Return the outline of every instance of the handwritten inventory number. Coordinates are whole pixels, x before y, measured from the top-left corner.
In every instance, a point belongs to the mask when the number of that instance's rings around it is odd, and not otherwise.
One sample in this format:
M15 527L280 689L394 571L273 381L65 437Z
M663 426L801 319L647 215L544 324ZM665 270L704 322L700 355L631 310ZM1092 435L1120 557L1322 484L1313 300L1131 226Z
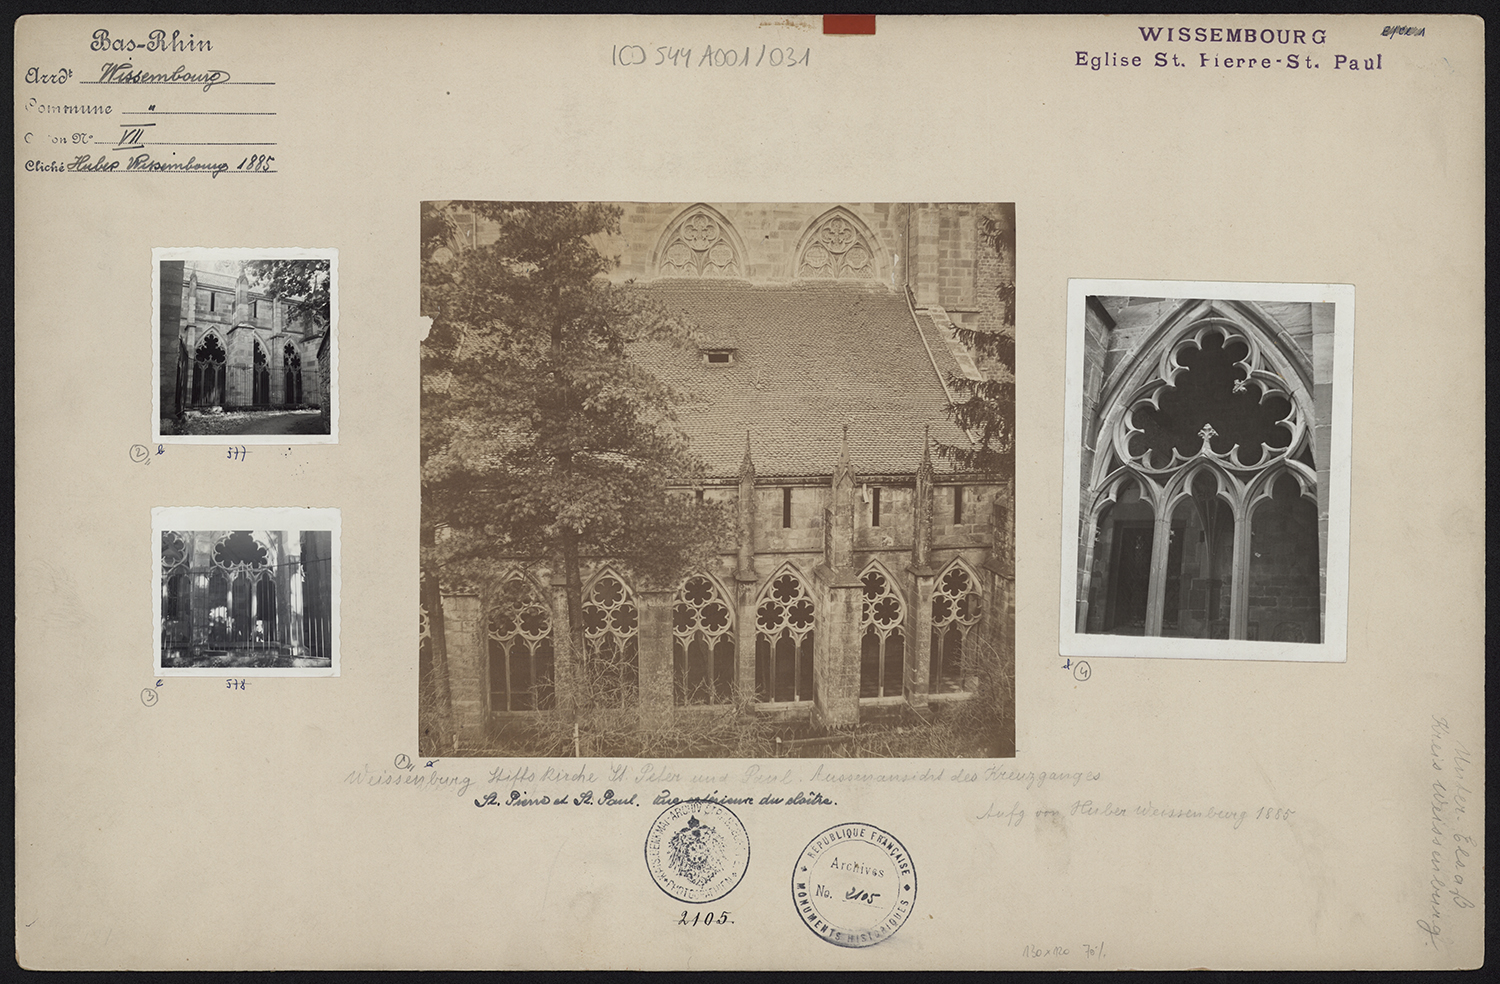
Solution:
M252 172L269 172L276 157L267 155L252 155L245 158L237 165L236 170Z
M247 680L243 679L226 679L226 689L243 691L247 688L248 684Z
M1085 682L1091 678L1091 669L1087 661L1080 660L1075 662L1068 657L1061 668L1066 670L1071 669L1075 679L1081 682Z
M733 924L733 920L729 919L730 911L721 911L716 913L712 911L704 912L691 912L683 910L677 924L681 926L696 926L700 925L707 926Z
M653 50L641 45L612 45L612 65L626 67L646 65L650 67L674 66L691 67L807 67L810 62L810 48L774 47L762 44L758 49L753 46L742 48L720 48L710 45L700 49L665 46L657 46Z

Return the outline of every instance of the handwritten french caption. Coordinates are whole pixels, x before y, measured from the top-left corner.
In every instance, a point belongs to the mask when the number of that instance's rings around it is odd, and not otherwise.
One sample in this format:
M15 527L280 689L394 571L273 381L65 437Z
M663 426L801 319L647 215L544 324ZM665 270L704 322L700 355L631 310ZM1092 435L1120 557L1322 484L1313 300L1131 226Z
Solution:
M709 45L698 47L663 46L634 44L618 44L611 47L611 65L624 68L758 68L805 68L809 66L811 49L785 46L749 45L740 48Z
M1427 823L1422 850L1426 852L1423 867L1429 877L1422 901L1422 914L1415 922L1425 944L1438 951L1447 951L1457 938L1452 928L1464 913L1477 908L1474 898L1482 899L1482 869L1474 856L1479 850L1476 834L1477 821L1469 809L1479 801L1470 783L1482 783L1482 771L1476 770L1470 746L1454 735L1448 715L1432 715L1426 740L1430 778Z
M837 787L849 784L1011 784L1028 790L1065 786L1071 788L1099 781L1100 773L1092 771L1055 771L1020 769L1007 765L878 769L861 765L770 768L757 764L728 766L715 772L663 763L584 765L569 766L520 762L496 766L480 777L448 771L463 767L453 760L416 758L400 753L388 767L377 768L364 764L342 775L342 785L452 793L463 798L478 790L475 807L601 806L667 806L690 802L711 802L729 806L837 807Z

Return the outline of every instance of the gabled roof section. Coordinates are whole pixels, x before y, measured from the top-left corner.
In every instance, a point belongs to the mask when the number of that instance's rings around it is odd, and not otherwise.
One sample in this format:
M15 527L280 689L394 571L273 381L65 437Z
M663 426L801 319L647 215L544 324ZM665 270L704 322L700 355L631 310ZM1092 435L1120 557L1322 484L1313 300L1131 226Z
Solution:
M848 423L850 455L856 475L914 474L922 454L924 425L931 425L934 441L966 445L969 439L945 415L947 396L903 294L874 283L821 281L758 285L742 281L660 280L639 288L672 313L686 316L715 347L736 349L731 364L708 364L694 347L677 348L657 343L637 345L634 355L662 380L690 395L678 416L694 450L707 463L710 477L732 477L738 475L748 429L757 477L829 476L841 451L843 424Z

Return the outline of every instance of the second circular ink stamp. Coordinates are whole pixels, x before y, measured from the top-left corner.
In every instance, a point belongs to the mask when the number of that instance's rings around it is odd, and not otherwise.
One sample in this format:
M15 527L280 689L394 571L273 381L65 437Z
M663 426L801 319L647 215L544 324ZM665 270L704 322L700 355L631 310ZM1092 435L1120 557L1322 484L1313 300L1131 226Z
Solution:
M810 930L827 942L846 947L868 947L890 937L902 926L913 910L917 885L915 867L905 847L893 835L870 824L848 823L831 827L814 837L797 859L792 876L792 893L799 915Z

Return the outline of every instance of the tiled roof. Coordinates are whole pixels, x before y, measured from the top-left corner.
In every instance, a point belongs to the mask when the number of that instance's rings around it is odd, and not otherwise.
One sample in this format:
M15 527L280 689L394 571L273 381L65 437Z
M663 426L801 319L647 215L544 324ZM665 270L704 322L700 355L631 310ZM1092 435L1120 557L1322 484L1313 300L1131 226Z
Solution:
M823 476L831 473L841 447L841 426L848 422L851 460L856 474L914 474L921 457L924 425L930 425L933 441L967 445L967 438L943 413L948 400L934 363L946 369L953 359L947 351L928 352L903 295L878 284L830 281L756 285L739 280L658 280L642 288L669 311L696 323L704 337L703 348L734 348L731 364L708 364L694 346L639 345L634 354L661 378L691 396L678 414L695 452L706 461L712 477L737 475L748 429L757 476ZM934 453L934 468L945 471L945 463Z

